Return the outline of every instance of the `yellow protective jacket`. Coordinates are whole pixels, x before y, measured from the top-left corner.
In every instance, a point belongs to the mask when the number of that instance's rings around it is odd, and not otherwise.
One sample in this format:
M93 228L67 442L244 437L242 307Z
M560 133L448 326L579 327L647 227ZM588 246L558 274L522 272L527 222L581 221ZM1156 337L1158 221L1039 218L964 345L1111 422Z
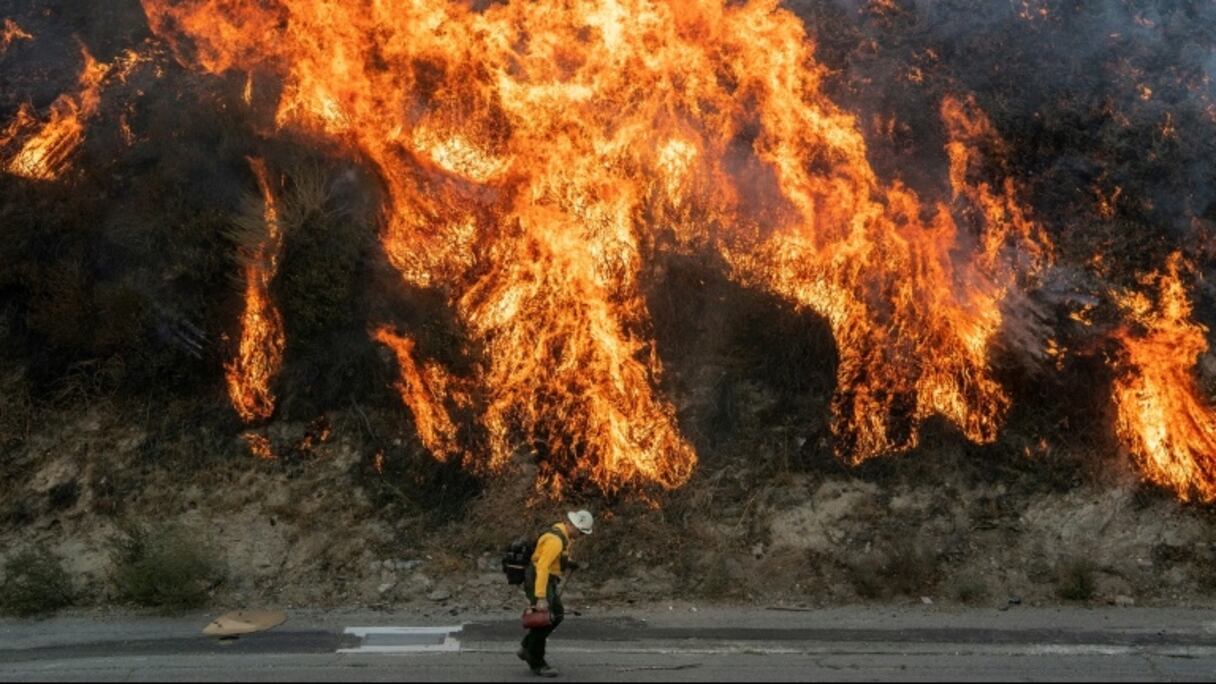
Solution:
M537 599L542 599L546 598L549 577L553 575L561 578L563 569L570 556L569 531L564 522L558 522L539 536L531 561L536 571L534 594ZM567 539L563 549L562 535ZM560 527L562 536L555 530Z

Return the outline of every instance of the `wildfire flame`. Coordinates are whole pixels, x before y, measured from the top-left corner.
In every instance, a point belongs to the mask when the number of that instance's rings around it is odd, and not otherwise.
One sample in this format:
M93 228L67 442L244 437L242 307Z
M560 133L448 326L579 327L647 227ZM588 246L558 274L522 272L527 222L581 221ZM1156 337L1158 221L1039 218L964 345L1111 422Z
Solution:
M444 400L449 394L448 388L452 381L442 368L432 363L420 368L414 358L414 343L411 339L399 336L387 329L380 329L374 333L374 338L394 351L398 360L401 378L398 386L403 399L414 415L416 428L420 439L436 458L444 460L460 451L456 427L443 405Z
M33 40L33 36L25 31L17 24L13 20L6 18L0 26L0 55L3 55L12 44L18 40Z
M30 179L50 181L58 179L66 169L71 156L83 141L86 121L96 113L100 105L102 84L111 67L94 59L87 49L82 48L84 64L78 79L79 92L73 95L63 94L51 106L48 120L39 132L29 138L6 166L8 173ZM0 144L7 144L37 119L24 106L17 118L0 138Z
M1124 348L1123 373L1115 382L1114 395L1119 436L1127 443L1140 470L1149 481L1174 490L1183 501L1197 498L1206 502L1216 501L1216 413L1204 398L1192 369L1208 348L1206 327L1191 320L1192 305L1182 282L1181 271L1187 266L1180 254L1174 254L1167 263L1165 272L1153 275L1146 283L1156 288L1156 303L1145 293L1125 293L1118 297L1122 309L1142 330L1123 329L1117 336Z
M1002 322L1001 303L1020 277L1030 278L1050 262L1050 243L1017 203L1012 182L1003 183L998 194L986 183L969 180L979 157L974 145L996 139L986 118L970 103L947 98L941 112L950 138L951 180L956 198L978 223L978 235L963 237L950 208L939 204L929 213L914 193L898 184L883 188L866 161L866 147L853 121L822 100L809 106L790 99L782 107L801 108L796 118L775 105L773 128L789 127L771 140L772 160L784 198L794 204L794 216L750 253L727 251L746 279L759 283L821 314L832 327L840 357L832 409L839 456L853 462L913 448L918 442L918 426L931 415L945 416L975 442L993 441L1010 400L988 371L987 351ZM834 160L826 173L814 174L802 160L819 156ZM969 262L951 255L969 240L975 242ZM748 221L735 213L735 224Z
M271 441L264 435L252 432L246 432L240 436L247 444L251 453L259 460L272 461L277 459Z
M263 198L266 238L252 254L245 255L245 305L242 317L242 327L237 356L225 366L229 396L236 411L245 422L264 420L274 414L275 398L270 386L281 367L285 343L281 314L270 298L270 286L276 274L282 245L282 229L277 205L264 160L254 158L249 160Z
M52 104L45 124L33 135L28 133L38 127L38 118L28 104L22 106L14 119L0 134L0 153L13 142L26 137L19 150L5 166L7 173L35 180L53 181L58 179L68 170L70 159L85 139L86 123L99 111L103 87L110 81L124 82L135 68L148 60L147 55L134 50L128 50L109 63L98 62L83 45L81 51L84 64L78 78L79 92L61 95Z
M987 356L1009 292L1050 262L1051 246L1018 204L1011 181L992 186L975 178L976 146L994 136L981 112L964 99L943 103L955 200L927 207L909 188L877 179L856 120L821 93L822 72L800 20L771 0L731 3L720 0L576 0L564 3L508 1L477 11L443 0L392 3L313 0L143 0L152 28L205 71L274 70L285 80L276 118L280 125L343 143L375 165L389 194L382 245L406 284L444 289L479 361L472 377L455 378L438 366L418 361L412 340L382 328L373 335L396 353L402 377L399 386L425 444L440 458L479 459L492 469L506 463L519 445L541 448L554 487L565 477L587 477L606 492L640 482L675 488L689 478L697 457L677 428L674 407L656 391L662 375L639 282L644 261L669 233L677 250L709 246L723 255L738 281L770 290L825 317L841 350L832 418L841 457L854 461L914 447L920 423L942 414L975 441L993 440L1009 400L988 370ZM489 440L487 454L464 454L451 410L474 405Z

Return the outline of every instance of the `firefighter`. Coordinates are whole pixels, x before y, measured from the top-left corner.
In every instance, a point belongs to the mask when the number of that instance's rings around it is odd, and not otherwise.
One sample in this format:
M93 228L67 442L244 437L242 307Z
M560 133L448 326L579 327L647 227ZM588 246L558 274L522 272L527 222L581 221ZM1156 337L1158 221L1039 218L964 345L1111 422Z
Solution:
M526 661L534 674L544 677L556 677L558 672L545 661L546 640L561 622L564 616L560 595L560 583L563 574L578 567L570 558L571 543L581 535L592 534L593 520L592 514L585 510L567 512L564 520L556 523L539 536L522 584L532 610L548 610L552 619L548 626L530 629L517 653L519 658Z

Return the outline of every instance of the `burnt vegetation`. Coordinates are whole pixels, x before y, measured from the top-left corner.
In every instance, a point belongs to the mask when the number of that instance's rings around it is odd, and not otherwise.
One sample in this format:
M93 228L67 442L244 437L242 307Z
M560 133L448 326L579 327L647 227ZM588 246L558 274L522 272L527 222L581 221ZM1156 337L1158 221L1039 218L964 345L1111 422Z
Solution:
M983 603L996 591L982 574L951 575L952 566L979 555L972 533L1017 538L1020 496L1072 493L1084 484L1133 479L1114 433L1109 345L1092 344L1092 326L1114 328L1117 315L1103 299L1109 287L1130 286L1178 250L1196 265L1196 319L1216 324L1216 298L1210 282L1216 251L1216 115L1213 92L1216 9L1200 0L1005 3L981 13L969 2L791 0L827 69L826 91L858 119L879 175L949 204L939 105L947 94L972 93L1005 142L992 164L1015 181L1058 248L1060 267L1030 297L1055 340L1076 352L1063 359L1025 357L1014 344L991 360L1013 403L997 442L974 445L944 420L931 420L911 454L843 466L829 425L840 355L825 319L775 296L738 285L717 255L648 244L643 277L655 354L664 368L660 389L674 404L680 431L697 450L699 468L681 489L603 494L592 484L572 477L568 500L597 506L610 517L591 555L590 579L605 582L640 564L667 567L679 585L705 596L746 599L763 591L722 557L764 558L821 581L844 578L853 597L887 601L946 590L962 603ZM167 472L208 489L232 486L232 469L275 473L302 481L319 457L303 426L323 415L332 418L332 437L358 451L341 485L366 490L372 512L394 526L394 544L422 540L469 555L479 554L547 521L546 499L532 488L544 447L520 445L517 461L497 481L431 457L397 391L397 361L368 332L385 323L414 334L420 359L439 361L459 378L478 365L440 290L404 286L381 247L383 184L365 160L303 140L269 136L269 108L241 106L241 74L213 78L190 73L162 46L122 84L114 84L68 172L56 183L0 174L0 486L15 493L0 505L0 526L10 531L82 511L121 521L137 507L143 479ZM280 204L285 241L271 291L286 325L283 371L273 382L280 402L266 432L278 457L267 463L252 458L224 391L224 370L239 340L243 254L265 238L249 157L266 158ZM98 3L33 0L0 4L40 39L0 54L0 129L24 101L44 110L77 76L73 39L104 60L150 38L138 0ZM771 559L769 517L835 481L890 491L935 484L950 474L936 507L956 504L964 519L930 540L917 527L954 514L930 508L899 518L887 494L858 514L860 532L840 539L844 554ZM111 560L116 595L134 604L181 609L203 605L226 578L221 549L201 548L180 528L134 526L115 540ZM30 443L39 429L79 430L72 418L103 408L139 429L132 463L118 462L101 445L80 448L81 477L31 492L40 465ZM70 604L74 591L60 561L48 552L28 551L9 557L0 591L5 612L22 615ZM1061 600L1090 601L1099 594L1092 565L1062 560L1052 581ZM471 450L486 448L467 406L453 413ZM1096 302L1089 323L1069 319L1080 295ZM963 484L993 493L963 504L950 499ZM1216 367L1197 369L1211 394ZM623 547L648 549L646 559L615 553ZM1028 334L1015 320L1003 335ZM1048 10L1019 17L1018 5Z

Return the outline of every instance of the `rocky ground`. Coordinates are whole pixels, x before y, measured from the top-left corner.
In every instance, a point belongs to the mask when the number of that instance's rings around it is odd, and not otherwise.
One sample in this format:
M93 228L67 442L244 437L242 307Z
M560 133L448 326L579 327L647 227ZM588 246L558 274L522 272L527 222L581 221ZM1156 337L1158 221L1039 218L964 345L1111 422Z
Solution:
M797 608L875 602L998 606L1066 603L1171 606L1211 606L1216 588L1216 518L1207 507L1184 504L1116 473L1104 478L1051 483L1035 459L984 463L948 438L927 452L853 470L828 462L768 474L709 463L685 489L649 505L628 501L590 503L600 516L597 535L578 542L574 553L588 566L572 579L567 595L570 605L691 604L708 601ZM346 418L334 415L334 436L305 455L264 462L244 453L186 467L150 457L153 436L126 423L128 415L99 406L36 431L5 463L5 505L0 540L5 558L33 545L61 556L86 607L119 603L111 580L113 539L131 522L173 522L223 563L226 579L211 591L214 607L350 607L404 609L431 615L518 609L518 588L507 586L497 566L502 547L514 537L560 514L563 506L534 494L526 467L483 488L450 515L430 515L397 501L405 482L387 482L364 445L341 428ZM307 430L305 425L282 425L282 437Z
M978 14L968 2L787 2L804 19L823 66L825 93L859 118L877 176L945 201L948 171L939 112L943 97L974 94L1011 149L1003 169L1056 244L1063 278L1038 293L1074 349L1049 371L995 348L991 366L1013 402L996 444L974 446L943 424L926 426L918 449L851 468L833 459L829 421L839 355L825 320L730 280L711 255L660 252L647 257L644 295L664 373L657 391L676 408L679 430L701 458L694 478L678 491L641 498L576 492L563 504L535 491L535 462L526 453L505 473L482 480L429 458L395 390L396 360L366 336L377 311L412 311L402 325L446 352L456 348L438 291L399 303L399 276L383 288L374 178L361 182L349 159L315 158L343 180L345 209L297 234L276 287L291 339L273 421L256 429L274 452L268 461L252 455L222 385L241 308L240 260L230 232L252 187L247 156L276 150L222 93L239 89L171 67L139 101L135 147L116 133L131 94L114 91L81 152L78 178L61 184L8 182L0 193L5 235L0 255L0 468L0 565L31 548L60 557L83 607L109 607L126 602L114 585L114 541L139 524L173 525L226 570L208 589L213 606L406 607L432 613L516 609L517 590L503 585L496 561L507 542L556 518L567 505L589 506L600 528L575 551L586 564L569 588L574 605L715 601L799 607L864 603L1209 605L1216 594L1216 511L1142 484L1112 435L1110 348L1068 315L1074 303L1057 301L1070 273L1106 263L1094 291L1134 286L1180 248L1209 276L1216 214L1211 170L1210 37L1203 10L1177 3L1042 3L1039 19L1012 8ZM12 85L0 103L10 115L27 98L50 101L76 81L80 45L108 60L147 36L140 2L76 3L49 1L28 4L17 16L39 37L4 66ZM1216 310L1211 278L1194 278L1196 320L1212 327ZM1209 398L1216 398L1216 354L1206 354L1195 371ZM277 153L301 163L321 154L287 139ZM1111 21L1137 25L1118 39Z

